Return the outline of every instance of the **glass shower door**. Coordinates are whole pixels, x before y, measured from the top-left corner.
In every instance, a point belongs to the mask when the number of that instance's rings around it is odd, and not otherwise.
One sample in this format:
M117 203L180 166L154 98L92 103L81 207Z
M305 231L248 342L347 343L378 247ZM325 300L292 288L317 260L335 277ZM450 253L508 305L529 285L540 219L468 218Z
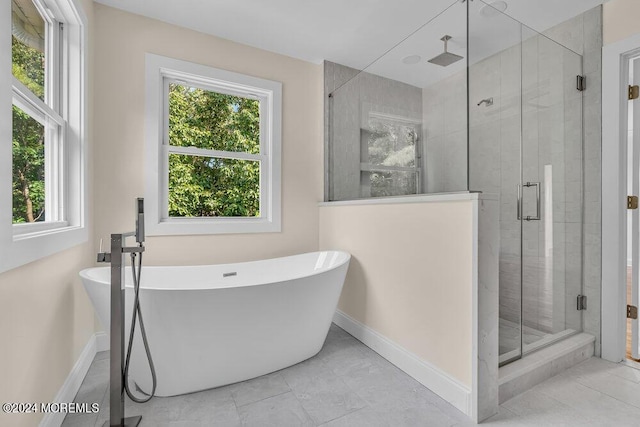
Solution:
M577 308L577 298L582 292L582 154L582 93L578 86L582 70L582 56L548 38L523 26L522 40L521 171L518 201L518 217L521 222L522 254L522 278L521 311L522 354L528 353L581 330L581 315Z
M583 75L581 55L496 10L482 0L469 3L469 189L499 195L500 204L499 299L499 360L501 365L520 358L530 352L582 330L581 313L577 308L577 297L582 294L583 151L582 146L582 92L577 88L578 76Z

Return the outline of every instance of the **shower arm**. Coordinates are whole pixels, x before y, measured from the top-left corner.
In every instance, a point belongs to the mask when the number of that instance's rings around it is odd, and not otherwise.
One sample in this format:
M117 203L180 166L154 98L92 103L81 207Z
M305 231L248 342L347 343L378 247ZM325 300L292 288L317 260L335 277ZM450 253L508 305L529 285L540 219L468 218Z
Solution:
M453 37L446 35L441 38L441 39L444 43L444 53L448 53L448 41Z
M102 252L102 241L100 251L97 256L97 262L103 262L110 263L110 306L110 409L110 415L109 420L105 422L104 426L133 427L137 426L141 420L141 416L125 418L125 400L123 371L124 367L125 336L124 321L125 291L125 260L124 255L128 253L141 253L145 251L144 242L144 219L143 198L137 198L137 209L136 230L131 232L111 234L110 252ZM137 245L128 247L124 245L127 237L136 237Z

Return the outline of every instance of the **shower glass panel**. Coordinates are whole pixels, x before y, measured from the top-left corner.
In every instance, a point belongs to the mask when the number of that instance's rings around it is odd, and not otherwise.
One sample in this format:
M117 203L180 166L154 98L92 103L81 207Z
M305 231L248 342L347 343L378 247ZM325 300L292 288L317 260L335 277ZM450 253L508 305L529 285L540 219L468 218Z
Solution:
M497 195L500 200L499 310L499 351L501 364L517 359L528 353L580 331L582 318L575 302L582 289L582 94L577 87L577 79L582 73L582 56L547 37L532 30L480 0L469 1L469 165L470 189Z
M518 219L517 192L521 180L522 94L522 28L521 23L476 0L469 3L469 121L470 189L496 195L500 200L499 309L499 355L514 359L522 356L521 340L523 335L522 314L522 222ZM482 103L483 99L492 101Z
M523 27L522 62L522 84L523 88L522 109L522 210L523 268L522 298L523 352L528 352L581 330L581 315L577 308L577 298L582 291L582 94L577 87L577 78L582 75L582 56L548 38Z
M429 193L467 191L467 78L466 74L467 36L467 5L458 1L442 2L444 9L383 55L361 69L353 64L339 64L325 61L325 88L328 94L325 112L327 118L325 200L333 201L380 197L407 196ZM443 38L447 41L446 55Z

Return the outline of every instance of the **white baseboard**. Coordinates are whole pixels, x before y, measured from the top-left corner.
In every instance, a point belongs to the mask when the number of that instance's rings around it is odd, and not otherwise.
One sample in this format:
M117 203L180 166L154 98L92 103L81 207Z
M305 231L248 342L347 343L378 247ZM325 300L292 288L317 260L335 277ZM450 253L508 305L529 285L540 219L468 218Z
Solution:
M74 399L85 377L96 354L97 345L97 334L93 334L90 338L59 391L51 403L73 402ZM64 420L66 413L57 413L47 412L39 424L40 427L60 427Z
M105 351L109 350L110 346L109 337L107 333L105 332L98 332L95 334L96 342L96 351L99 352Z
M471 417L471 393L470 389L438 368L430 364L372 329L337 309L333 321L339 326L386 359L451 404L466 415Z

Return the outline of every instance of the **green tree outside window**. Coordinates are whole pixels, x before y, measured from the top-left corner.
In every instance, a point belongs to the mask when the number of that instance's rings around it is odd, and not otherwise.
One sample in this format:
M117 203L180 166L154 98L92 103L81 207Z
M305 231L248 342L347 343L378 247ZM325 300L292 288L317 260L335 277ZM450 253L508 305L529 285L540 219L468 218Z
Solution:
M260 165L258 161L177 154L170 154L169 159L169 217L260 217ZM171 146L191 147L228 152L260 154L260 101L171 83L169 87L169 142Z

